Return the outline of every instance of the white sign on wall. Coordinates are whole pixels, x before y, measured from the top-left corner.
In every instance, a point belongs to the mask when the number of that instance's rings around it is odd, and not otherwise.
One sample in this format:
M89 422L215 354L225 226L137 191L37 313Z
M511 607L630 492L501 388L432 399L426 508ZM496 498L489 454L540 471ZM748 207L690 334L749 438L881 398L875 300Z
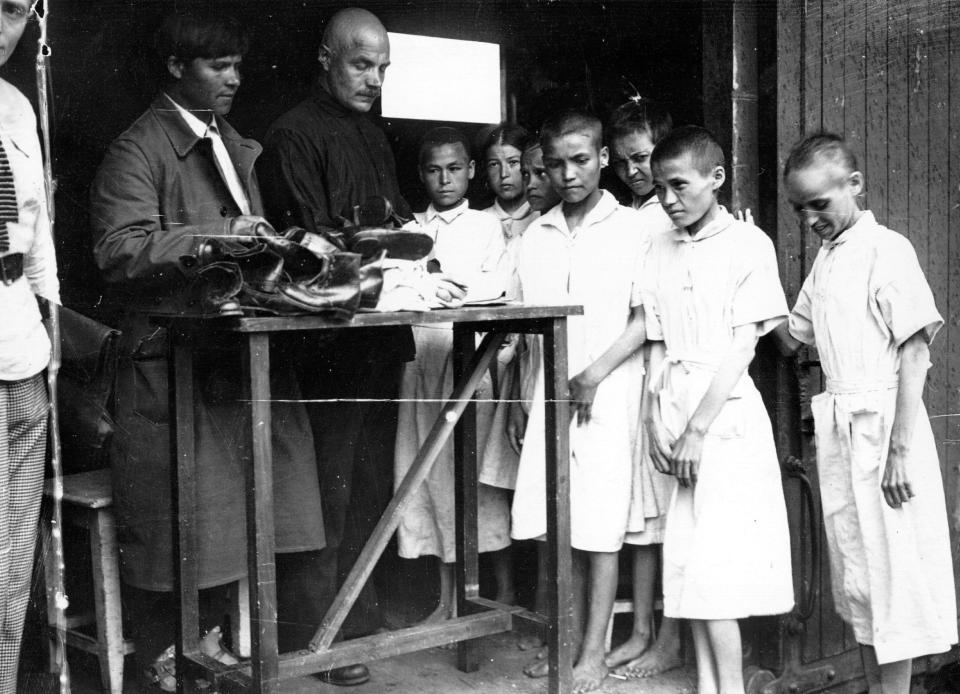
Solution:
M384 117L395 118L480 123L495 123L501 120L501 98L500 49L499 44L448 39L390 32L390 63L382 91L381 109Z

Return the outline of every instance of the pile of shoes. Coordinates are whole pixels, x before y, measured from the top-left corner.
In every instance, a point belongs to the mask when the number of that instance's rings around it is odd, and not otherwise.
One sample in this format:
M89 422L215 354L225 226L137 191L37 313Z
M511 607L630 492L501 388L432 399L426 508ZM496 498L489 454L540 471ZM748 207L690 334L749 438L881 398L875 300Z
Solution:
M209 238L201 250L200 267L189 293L191 305L200 304L203 316L286 315L320 314L336 320L349 320L358 309L376 309L383 284L383 266L385 257L416 261L432 251L433 241L428 235L388 227L394 215L387 200L373 198L355 210L355 219L336 233L323 238L295 226L279 234L265 221L255 224L249 234L241 238L228 236Z

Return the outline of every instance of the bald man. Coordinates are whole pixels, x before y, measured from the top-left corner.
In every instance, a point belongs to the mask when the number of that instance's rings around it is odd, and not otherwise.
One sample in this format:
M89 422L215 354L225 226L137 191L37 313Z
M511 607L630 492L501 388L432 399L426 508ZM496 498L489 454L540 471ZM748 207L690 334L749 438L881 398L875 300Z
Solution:
M319 78L313 95L276 120L268 132L258 167L268 218L281 229L295 224L324 237L352 216L354 206L375 195L386 197L401 216L410 216L410 208L399 192L394 157L383 131L367 116L379 96L389 61L389 41L383 24L367 10L352 8L337 12L326 25L318 55ZM396 402L404 362L413 359L414 349L410 328L367 331L350 330L322 341L309 335L301 341L297 366L303 393L307 399L328 401L307 404L313 424L327 544L317 555L313 569L303 574L301 611L303 634L301 643L281 643L282 649L303 648L324 613L313 613L311 593L320 594L319 606L326 610L392 495L393 454L397 415ZM384 625L372 583L367 584L343 626L344 638L368 635ZM370 677L365 666L357 665L325 672L324 679L337 684L358 684ZM297 600L296 592L285 592L280 601Z

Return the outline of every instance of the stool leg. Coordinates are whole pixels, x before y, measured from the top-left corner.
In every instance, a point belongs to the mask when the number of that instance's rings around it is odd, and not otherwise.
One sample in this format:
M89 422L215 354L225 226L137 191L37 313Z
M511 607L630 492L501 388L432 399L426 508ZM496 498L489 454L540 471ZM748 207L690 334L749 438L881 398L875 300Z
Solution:
M39 531L43 556L46 599L47 627L44 631L44 638L48 651L48 668L50 673L59 673L61 666L57 659L56 636L56 613L54 589L56 582L56 558L50 533L50 520L46 504L45 503Z
M246 658L251 657L251 619L249 597L249 578L245 577L238 580L236 611L236 618L234 625L235 640L234 645L237 657Z
M100 646L99 657L103 689L111 694L122 694L124 661L118 545L114 517L110 510L101 509L93 512L93 518L90 524L90 539L93 567L96 622Z

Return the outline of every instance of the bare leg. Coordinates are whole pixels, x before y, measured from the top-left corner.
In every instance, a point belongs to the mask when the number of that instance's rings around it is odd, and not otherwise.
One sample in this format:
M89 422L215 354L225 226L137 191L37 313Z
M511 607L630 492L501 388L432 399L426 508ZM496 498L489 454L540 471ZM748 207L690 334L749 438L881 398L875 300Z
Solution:
M703 620L691 620L690 622L693 636L697 666L698 680L697 694L719 694L719 681L716 663L711 647L706 624Z
M607 656L607 661L612 667L615 660L618 666L615 672L633 678L645 678L654 676L680 666L680 622L672 618L663 617L655 642L651 646L653 617L654 588L660 568L662 545L635 546L634 553L634 631L629 640ZM645 624L649 625L647 641L643 649L638 651L637 647L643 638ZM641 606L646 606L646 616Z
M609 672L609 668L605 662L605 636L615 597L618 573L618 552L588 552L589 562L589 585L586 623L581 651L573 670L573 693L578 694L598 689Z
M586 600L588 560L585 552L572 551L572 573L571 578L573 598L572 607L572 632L570 636L574 658L578 658L584 632L584 607ZM544 646L538 650L535 657L523 668L524 674L535 678L548 676L549 668L547 660L548 646ZM545 556L546 548L541 546L541 557ZM540 585L546 586L546 578ZM546 612L546 605L542 610Z
M436 609L419 624L430 624L447 620L455 616L456 598L455 594L454 563L446 563L438 560L440 590L439 603Z
M497 590L496 601L511 605L516 602L516 597L515 586L513 576L513 557L511 548L509 547L490 553L497 585Z
M538 565L537 584L535 592L535 604L534 609L537 613L542 615L546 614L547 609L545 588L547 584L548 578L546 562L546 548L542 543L538 543ZM525 650L541 649L544 645L543 640L536 634L522 635L518 641L518 649Z
M633 608L634 616L632 632L628 640L607 654L605 661L609 668L615 668L635 660L648 649L653 639L653 629L654 615L653 611L654 591L659 564L659 545L638 545L633 548L632 576L633 588Z
M874 647L866 645L860 645L860 652L869 689L869 694L909 694L912 669L912 660L910 659L879 665L877 661Z
M714 657L719 685L719 694L744 694L743 671L743 658L739 625L737 620L710 620L704 622L709 639L710 647Z

